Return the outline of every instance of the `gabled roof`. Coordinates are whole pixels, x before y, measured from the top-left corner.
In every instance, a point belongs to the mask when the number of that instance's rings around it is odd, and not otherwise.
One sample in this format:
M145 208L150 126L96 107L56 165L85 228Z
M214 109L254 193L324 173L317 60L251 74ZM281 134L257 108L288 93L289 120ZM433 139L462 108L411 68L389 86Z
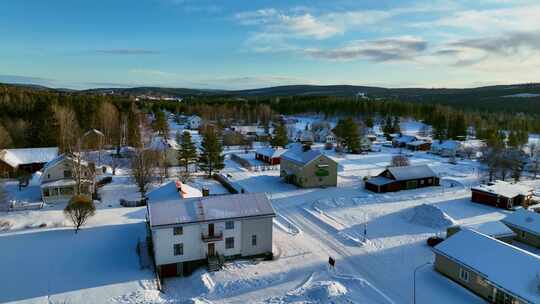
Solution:
M178 224L182 224L211 221L250 217L267 216L275 216L275 213L270 202L264 193L255 193L211 196L195 198L182 199L178 198L178 193L174 193L176 190L169 186L167 190L157 194L149 193L148 208L150 223L152 227Z
M506 197L511 198L515 197L519 195L527 195L533 190L530 187L522 184L512 184L508 182L498 180L488 184L484 184L471 188L471 190L479 191L499 195Z
M398 137L396 137L392 140L398 142L403 143L408 143L416 140L416 138L415 136L407 135L402 135Z
M59 155L50 161L46 163L44 167L43 166L43 171L44 173L46 169L51 168L55 166L59 163L66 159L70 160L74 160L73 159L71 156L64 154L60 154L62 155ZM84 161L86 160L81 160L81 162L80 162L82 166L88 166L88 162Z
M432 148L437 149L450 149L452 150L457 149L461 146L461 142L453 140L446 140L441 143L440 141L436 140L432 142Z
M491 222L486 222L478 224L464 225L463 224L462 228L469 228L476 231L481 233L495 238L499 237L512 236L517 235L513 231L500 221L493 221Z
M58 147L46 147L44 148L33 148L11 149L5 149L0 151L0 159L12 167L15 168L22 164L41 163L46 163L52 160L58 156L59 151Z
M425 178L436 177L437 175L429 166L425 165L410 165L412 166L394 167L389 167L388 169L392 175L397 180L408 180Z
M538 291L538 273L540 269L540 257L536 255L516 247L500 241L475 231L467 229L463 229L433 248L434 252L442 255L480 274L484 277L492 284L521 299L527 303L540 303L540 294Z
M279 157L288 150L286 149L280 148L276 149L272 148L260 148L255 151L258 155L259 154L272 158L276 158Z
M322 156L324 154L319 150L315 150L311 149L303 152L303 146L300 144L295 144L280 156L284 159L303 165L305 165L314 160Z
M538 213L523 209L519 209L514 212L501 221L506 224L531 233L540 236L540 214Z
M407 144L407 145L414 146L419 146L425 144L429 144L429 142L421 140L415 140L413 141L412 141L408 143Z

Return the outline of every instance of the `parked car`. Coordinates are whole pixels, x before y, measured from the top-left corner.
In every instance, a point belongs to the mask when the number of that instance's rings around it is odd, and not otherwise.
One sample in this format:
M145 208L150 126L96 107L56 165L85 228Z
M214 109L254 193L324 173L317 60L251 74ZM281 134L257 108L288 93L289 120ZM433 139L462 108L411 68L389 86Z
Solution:
M445 240L441 237L437 236L432 236L427 239L427 245L431 247L433 247L444 241Z

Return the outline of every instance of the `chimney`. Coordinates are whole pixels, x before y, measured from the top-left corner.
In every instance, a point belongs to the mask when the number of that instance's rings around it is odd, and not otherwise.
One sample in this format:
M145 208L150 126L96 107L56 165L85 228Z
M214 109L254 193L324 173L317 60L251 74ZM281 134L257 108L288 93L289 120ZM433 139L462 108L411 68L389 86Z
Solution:
M202 193L203 197L206 197L210 195L210 191L209 188L205 187L202 188Z
M305 144L302 146L302 151L305 152L309 151L310 149L311 151L311 145Z

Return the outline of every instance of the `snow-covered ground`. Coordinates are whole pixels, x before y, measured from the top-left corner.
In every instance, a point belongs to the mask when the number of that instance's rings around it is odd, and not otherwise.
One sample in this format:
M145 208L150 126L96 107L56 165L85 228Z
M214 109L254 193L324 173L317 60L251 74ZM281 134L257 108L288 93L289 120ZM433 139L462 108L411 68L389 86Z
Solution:
M302 189L281 182L278 169L249 171L227 158L223 173L247 192L267 192L277 213L274 223L274 261L248 260L229 262L222 271L211 273L202 268L189 277L165 279L162 292L157 291L152 271L141 268L135 248L138 241L145 237L145 208L125 208L118 205L119 198L136 199L139 195L125 168L120 168L112 183L100 189L103 200L98 206L96 214L77 235L62 213L63 205L48 206L40 210L8 213L0 212L0 221L11 222L10 230L0 232L0 302L42 303L411 303L415 294L412 283L416 281L416 303L484 303L480 299L436 272L432 269L433 253L425 242L428 237L444 233L447 226L453 224L477 224L502 219L508 212L470 202L470 187L477 184L482 177L481 167L477 162L466 160L451 165L446 159L423 152L414 153L410 158L412 164L427 164L441 176L442 186L383 194L374 194L363 189L362 177L379 174L399 150L385 147L381 152L359 155L337 154L332 151L323 151L339 163L338 187L322 189ZM15 199L28 202L39 201L39 188L35 184L18 193L16 182L6 182L8 191ZM215 181L196 177L189 184L198 188L209 187L211 194L223 194L227 191ZM329 256L336 260L336 268L328 267ZM183 129L176 125L171 127L171 133ZM412 130L419 126L411 123L405 129ZM303 117L299 122L300 127L309 121ZM538 181L529 181L532 186L539 187ZM233 147L227 153L242 151Z

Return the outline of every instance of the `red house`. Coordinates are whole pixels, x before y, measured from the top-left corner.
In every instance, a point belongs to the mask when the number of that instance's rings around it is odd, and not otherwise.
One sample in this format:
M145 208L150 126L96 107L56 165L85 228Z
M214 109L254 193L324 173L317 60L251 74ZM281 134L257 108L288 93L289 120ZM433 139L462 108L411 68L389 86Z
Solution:
M427 165L417 165L413 166L393 167L388 168L377 176L368 179L365 183L365 188L373 192L380 193L399 191L439 185L439 179L436 173Z
M278 148L279 149L269 148L260 148L262 149L257 149L255 153L255 157L256 159L261 161L270 165L276 165L280 164L280 159L281 155L287 151L286 149Z
M521 184L514 184L503 181L497 181L471 188L471 201L504 209L512 209L516 206L528 207L531 202L532 196L532 188Z
M58 156L59 151L57 147L47 147L45 148L34 148L8 149L0 150L0 177L13 177L19 174L32 174L37 171L41 170L46 163L54 159Z

